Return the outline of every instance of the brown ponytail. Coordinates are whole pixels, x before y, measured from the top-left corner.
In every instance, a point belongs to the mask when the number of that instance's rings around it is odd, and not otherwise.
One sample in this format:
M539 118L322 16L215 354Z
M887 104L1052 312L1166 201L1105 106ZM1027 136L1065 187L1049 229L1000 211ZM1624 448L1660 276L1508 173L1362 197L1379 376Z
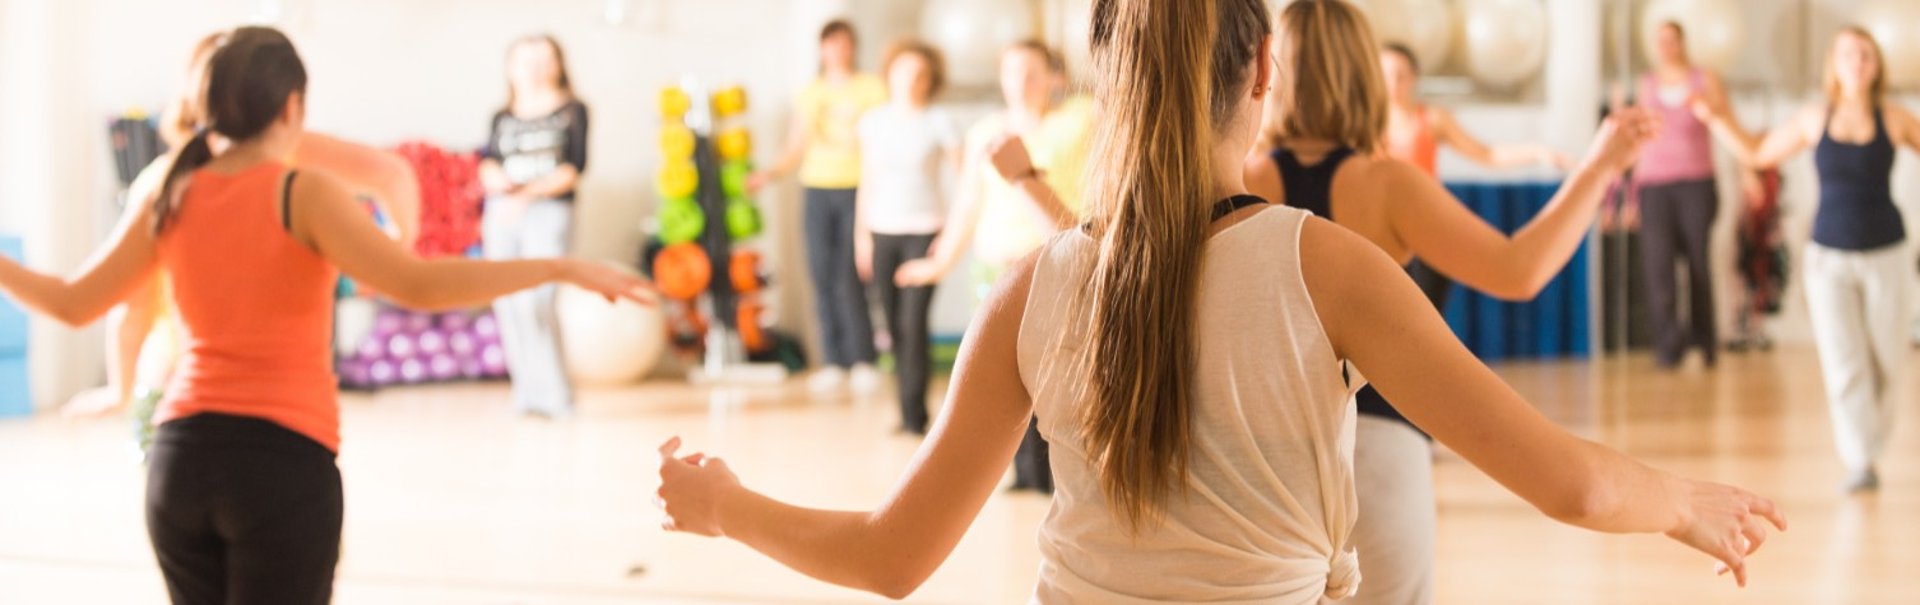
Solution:
M304 65L289 39L275 29L263 27L241 27L219 40L205 66L194 102L188 105L197 109L200 126L174 154L162 184L151 201L156 234L167 227L183 190L185 177L208 163L213 157L209 137L217 134L235 143L247 141L263 133L281 116L291 95L305 92L307 77Z
M1254 55L1270 30L1262 0L1096 0L1092 13L1092 52L1100 128L1093 139L1089 197L1092 234L1100 243L1088 293L1092 312L1090 341L1084 350L1082 439L1117 515L1135 530L1160 515L1165 494L1185 480L1194 392L1194 301L1208 227L1213 190L1212 146L1218 132L1231 121L1241 93L1247 95Z

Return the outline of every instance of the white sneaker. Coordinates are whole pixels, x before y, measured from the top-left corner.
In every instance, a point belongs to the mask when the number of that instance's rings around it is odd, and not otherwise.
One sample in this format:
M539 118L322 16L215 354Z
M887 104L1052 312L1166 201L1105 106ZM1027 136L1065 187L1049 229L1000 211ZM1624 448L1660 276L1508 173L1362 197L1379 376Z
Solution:
M849 383L852 390L857 394L866 395L878 391L882 385L883 377L879 371L872 364L860 364L854 366L850 372Z
M839 390L846 383L847 373L842 369L836 366L825 366L815 371L809 378L807 382L809 390L815 393L828 393Z

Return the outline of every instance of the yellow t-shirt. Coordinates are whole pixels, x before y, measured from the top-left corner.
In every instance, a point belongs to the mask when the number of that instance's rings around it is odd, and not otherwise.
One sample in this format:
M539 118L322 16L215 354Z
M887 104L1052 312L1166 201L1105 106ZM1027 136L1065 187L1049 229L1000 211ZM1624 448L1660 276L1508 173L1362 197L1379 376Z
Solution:
M801 91L796 104L796 115L806 123L807 149L797 176L804 187L821 189L850 189L859 186L860 162L857 128L860 119L868 110L883 105L887 99L887 90L882 80L869 74L857 74L849 80L837 85L822 79L816 80Z
M1084 214L1083 187L1088 158L1092 106L1088 99L1074 96L1050 112L1034 130L1021 136L1035 167L1043 173L1043 179L1065 205L1077 214ZM977 176L983 180L979 227L975 229L974 257L983 263L1004 267L1038 248L1056 230L1042 219L1020 190L986 166ZM1004 112L980 120L968 133L965 146L972 157L983 157L989 144L1007 131Z

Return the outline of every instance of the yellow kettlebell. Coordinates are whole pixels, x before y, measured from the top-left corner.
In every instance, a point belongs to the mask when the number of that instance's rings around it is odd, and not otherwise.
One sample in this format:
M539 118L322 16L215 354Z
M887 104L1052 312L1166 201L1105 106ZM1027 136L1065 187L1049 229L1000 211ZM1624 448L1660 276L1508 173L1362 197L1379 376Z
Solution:
M699 175L694 163L685 159L668 161L662 165L656 177L656 185L659 195L666 199L691 198L698 188Z
M746 159L752 152L752 143L750 134L743 128L735 127L723 131L717 135L714 143L717 151L724 160L739 160Z
M692 130L680 124L667 124L661 129L659 144L663 159L669 161L690 160L695 152L696 138Z
M723 89L715 93L712 100L713 109L718 117L723 118L730 117L744 113L747 107L747 95L743 87L735 86Z
M684 90L677 87L668 87L661 90L659 100L662 120L675 121L682 119L691 108L691 100Z

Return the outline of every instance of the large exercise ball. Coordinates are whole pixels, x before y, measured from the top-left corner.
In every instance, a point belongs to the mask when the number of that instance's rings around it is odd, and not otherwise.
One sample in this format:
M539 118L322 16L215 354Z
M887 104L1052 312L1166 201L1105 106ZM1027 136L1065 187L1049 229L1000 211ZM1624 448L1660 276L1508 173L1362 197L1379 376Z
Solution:
M1411 49L1423 68L1436 67L1445 63L1451 50L1453 34L1453 14L1444 0L1354 0L1354 4L1366 15L1375 35L1376 41L1381 44L1398 43Z
M1465 59L1469 74L1477 83L1498 88L1511 88L1537 75L1547 55L1548 18L1540 0L1465 0L1460 6Z
M1034 6L1025 0L929 0L922 11L921 26L923 38L946 53L949 81L959 87L987 87L996 85L1000 51L1017 42L1037 37Z
M1647 5L1640 21L1641 52L1648 64L1656 64L1658 59L1656 44L1658 28L1669 21L1679 23L1684 30L1688 55L1695 65L1721 72L1733 66L1741 55L1745 41L1744 16L1739 2L1732 0L1658 0Z
M580 384L588 386L616 386L636 382L652 370L663 354L666 344L664 317L657 306L646 306L623 300L612 304L598 294L571 286L562 286L556 304L564 358L570 375Z
M1920 87L1920 4L1912 0L1876 0L1862 7L1856 22L1862 24L1873 36L1881 48L1884 58L1882 67L1890 85L1900 87Z

